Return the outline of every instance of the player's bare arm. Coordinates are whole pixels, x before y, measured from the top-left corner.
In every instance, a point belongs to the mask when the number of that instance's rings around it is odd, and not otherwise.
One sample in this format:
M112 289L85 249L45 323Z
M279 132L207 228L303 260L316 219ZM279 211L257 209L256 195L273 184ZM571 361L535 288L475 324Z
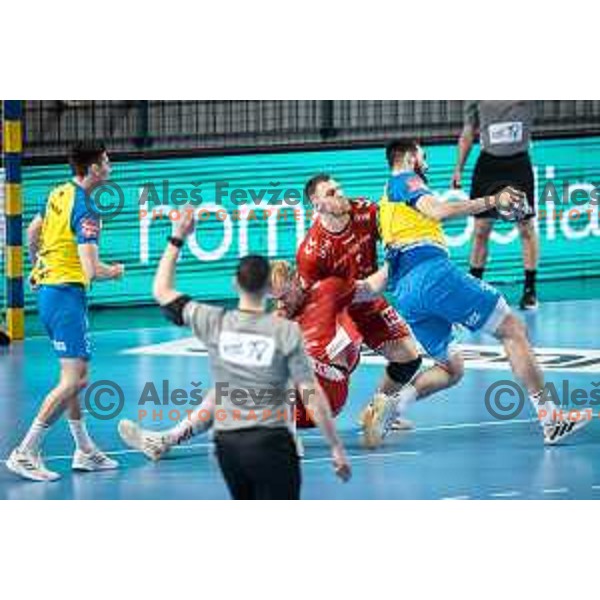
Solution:
M380 296L387 288L389 273L389 268L387 262L380 269L367 278L358 282L357 283L357 294L356 298L364 298L369 299ZM361 299L360 301L365 301Z
M84 273L89 281L100 281L105 280L118 279L124 275L124 265L117 263L110 265L101 262L99 255L98 246L95 244L78 244L78 251Z
M41 238L41 234L43 225L43 217L38 213L31 222L27 230L28 250L31 264L35 264L37 261Z
M344 481L348 481L351 476L351 469L342 443L338 435L333 417L328 403L318 385L315 381L310 382L303 382L297 383L298 394L302 402L330 446L335 470L338 477Z
M462 173L469 156L475 140L477 132L474 126L470 124L466 124L463 129L459 138L458 145L458 154L457 161L453 175L452 182L452 187L459 190L462 186Z
M166 248L161 259L154 279L153 288L153 295L158 304L162 306L168 305L184 294L174 289L175 272L177 260L179 256L180 249L170 242ZM191 234L195 226L193 215L188 211L184 212L173 238L183 241Z
M506 210L510 210L522 206L523 202L523 193L511 187L507 187L497 195L484 197L473 200L468 200L449 202L443 202L430 195L424 196L417 201L416 208L425 215L437 221L443 221L456 218L474 215L484 212L492 208L500 208Z

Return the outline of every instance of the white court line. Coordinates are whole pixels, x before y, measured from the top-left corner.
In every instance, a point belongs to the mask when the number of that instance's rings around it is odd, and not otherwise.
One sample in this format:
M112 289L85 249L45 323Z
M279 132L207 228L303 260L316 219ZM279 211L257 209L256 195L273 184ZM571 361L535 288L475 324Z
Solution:
M481 428L514 424L520 424L537 422L537 418L532 418L528 419L513 419L505 421L488 421L468 423L449 424L427 427L416 427L414 431L417 432L430 432L448 430L475 428Z
M509 498L518 497L522 495L522 493L518 491L512 491L498 492L489 494L490 499L491 498Z
M409 433L432 432L452 430L493 427L498 426L504 426L514 424L521 424L536 423L538 420L534 417L529 419L513 419L505 421L492 421L472 422L452 424L445 424L434 426L424 427L416 426L414 430L407 432ZM309 439L319 438L321 434L315 433L309 433L301 435L301 437ZM393 433L389 435L394 435Z
M367 460L373 458L397 456L419 456L423 453L419 451L394 451L394 452L351 455L347 455L350 461ZM331 457L319 457L321 458L307 459L302 459L302 464L307 463L331 462Z
M360 460L364 460L376 457L405 456L419 456L423 453L420 451L400 451L385 452L353 455L348 455L348 458L355 461ZM172 448L170 452L184 452L189 449L210 448L214 447L214 443L200 443L181 446ZM121 449L123 450L106 451L106 455L115 456L134 454L144 455L140 451L132 449ZM57 455L44 457L44 461L72 460L73 455ZM302 459L302 463L313 463L318 462L331 461L331 456L311 459ZM8 459L2 459L1 462L6 463Z
M429 427L417 428L413 432L432 432L450 430L455 430L507 425L514 423L522 424L538 421L535 419L515 419L510 421L491 421L467 423L449 424ZM213 447L213 443L200 443L190 444L183 446L177 446L171 449L171 452L180 452L189 449L208 448ZM361 457L392 455L417 455L422 454L417 451L413 452L409 451L398 451L387 454L377 453L356 456ZM138 451L129 449L120 450L106 451L106 454L116 456L130 454L142 454ZM65 456L60 455L55 456L45 457L45 460L72 460L72 455ZM311 439L320 439L320 434L315 432L301 435L302 438ZM1 461L6 462L6 458Z
M543 489L542 493L544 494L551 495L555 495L564 494L569 492L568 488L562 487L564 488L544 489Z
M471 499L471 497L467 495L458 495L460 496L446 497L440 498L440 500L467 500Z

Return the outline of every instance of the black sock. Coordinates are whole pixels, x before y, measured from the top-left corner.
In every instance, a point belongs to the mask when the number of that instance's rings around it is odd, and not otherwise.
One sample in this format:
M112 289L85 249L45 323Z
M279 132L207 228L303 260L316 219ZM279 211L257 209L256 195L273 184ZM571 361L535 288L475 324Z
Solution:
M485 268L471 267L470 270L470 274L474 277L481 280L482 279L484 274Z
M535 291L536 287L536 282L537 270L531 270L525 269L525 290Z

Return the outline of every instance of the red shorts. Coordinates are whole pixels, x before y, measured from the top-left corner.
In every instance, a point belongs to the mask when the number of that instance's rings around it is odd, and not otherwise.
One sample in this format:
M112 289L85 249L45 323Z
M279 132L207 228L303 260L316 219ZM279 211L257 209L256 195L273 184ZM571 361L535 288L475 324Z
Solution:
M350 305L347 310L349 314L361 335L365 344L370 348L377 351L386 343L406 338L411 335L409 328L397 311L383 298L379 298L373 301Z
M335 380L327 379L321 376L317 372L316 378L324 393L325 397L329 404L333 416L335 417L340 413L347 401L349 389L349 378L345 377ZM315 426L299 397L296 402L295 413L296 424L299 429L306 429L315 427Z

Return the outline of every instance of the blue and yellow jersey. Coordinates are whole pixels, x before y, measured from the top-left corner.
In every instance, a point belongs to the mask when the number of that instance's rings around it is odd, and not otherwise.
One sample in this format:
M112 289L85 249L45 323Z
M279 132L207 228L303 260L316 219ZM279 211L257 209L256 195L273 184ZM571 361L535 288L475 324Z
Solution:
M32 278L40 285L53 285L76 284L87 286L88 282L82 267L78 251L78 244L97 244L100 227L99 219L91 212L86 204L85 191L72 181L59 186L52 190L45 205L40 212L43 220L38 258L32 273Z
M425 215L415 207L421 197L433 195L421 178L413 170L393 175L387 185L379 205L379 223L380 235L386 249L386 257L394 275L403 275L417 264L435 256L448 256L445 236L440 222Z

